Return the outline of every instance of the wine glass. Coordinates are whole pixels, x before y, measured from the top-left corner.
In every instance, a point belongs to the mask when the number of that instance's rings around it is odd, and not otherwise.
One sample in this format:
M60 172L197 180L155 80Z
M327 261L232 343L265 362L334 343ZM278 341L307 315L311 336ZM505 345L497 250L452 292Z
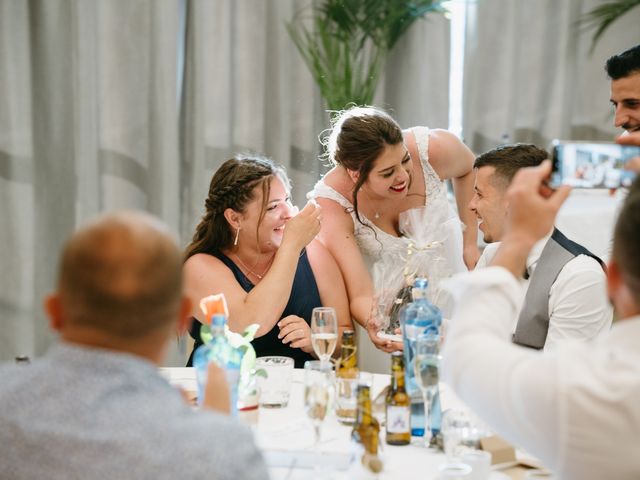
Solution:
M321 430L321 426L327 413L329 403L331 384L331 364L315 360L305 362L304 368L305 372L305 392L304 397L306 414L311 420L314 428L315 438L314 450L318 453L318 447L320 442Z
M320 361L324 364L328 364L331 357L335 350L338 336L337 319L335 309L330 307L318 307L313 309L311 319L311 339L313 348Z
M425 420L425 432L424 436L425 446L429 447L431 436L431 405L438 386L439 376L438 371L440 358L438 353L439 349L440 338L437 334L429 332L425 334L419 335L415 341L414 350L414 369L416 381L422 392L424 404Z

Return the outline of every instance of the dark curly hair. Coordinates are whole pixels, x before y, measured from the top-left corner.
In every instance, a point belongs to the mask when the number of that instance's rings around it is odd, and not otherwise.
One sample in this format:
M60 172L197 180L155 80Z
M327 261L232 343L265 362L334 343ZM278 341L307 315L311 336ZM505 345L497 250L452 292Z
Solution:
M349 170L356 171L360 174L352 191L354 209L357 219L362 223L358 209L357 193L367 180L375 162L387 146L393 146L403 142L402 130L398 124L389 114L377 108L368 106L361 107L357 106L337 113L332 120L332 129L325 143L326 153L331 163L340 165Z
M258 228L265 214L265 208L269 198L271 180L277 176L289 190L290 185L289 180L284 169L265 156L250 154L242 154L224 162L215 173L211 181L207 198L205 202L205 213L197 227L191 242L186 248L185 260L198 253L212 254L232 246L235 233L224 216L224 211L228 208L244 213L246 205L255 198L256 187L261 187L263 196Z

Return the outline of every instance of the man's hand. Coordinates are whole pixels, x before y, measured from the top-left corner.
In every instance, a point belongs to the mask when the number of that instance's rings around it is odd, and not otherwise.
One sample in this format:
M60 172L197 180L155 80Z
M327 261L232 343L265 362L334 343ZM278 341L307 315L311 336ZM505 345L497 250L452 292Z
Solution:
M557 213L572 189L568 186L562 186L555 191L550 190L546 184L551 171L551 161L545 160L540 166L522 169L517 172L506 194L509 203L506 230L505 235L491 265L503 266L512 272L516 277L520 277L525 267L525 263L528 253L535 243L546 235L552 230Z
M230 392L224 369L211 362L208 366L207 375L207 379L202 406L203 409L215 410L224 414L230 414L231 410L230 396Z
M625 145L629 145L640 146L640 132L635 132L631 133L626 133L616 138L616 142ZM636 157L629 160L625 165L625 169L634 171L640 174L640 157Z

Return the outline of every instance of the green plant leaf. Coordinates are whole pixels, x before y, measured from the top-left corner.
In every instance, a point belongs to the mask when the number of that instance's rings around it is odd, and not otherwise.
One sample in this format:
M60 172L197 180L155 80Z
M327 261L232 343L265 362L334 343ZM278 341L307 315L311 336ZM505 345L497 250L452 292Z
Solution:
M590 50L592 54L598 41L608 28L617 20L629 11L635 7L640 6L640 0L617 0L596 7L582 17L578 22L580 26L586 29L595 29Z
M252 371L253 375L254 375L257 377L268 378L268 373L265 369L261 368L260 368Z
M203 343L206 344L210 343L213 337L211 331L210 326L205 324L202 324L200 328L200 337Z
M388 53L414 22L431 12L445 12L440 0L325 0L317 3L309 15L305 16L302 11L298 12L291 21L286 24L287 31L317 84L329 110L340 110L353 103L360 105L372 103L379 77Z

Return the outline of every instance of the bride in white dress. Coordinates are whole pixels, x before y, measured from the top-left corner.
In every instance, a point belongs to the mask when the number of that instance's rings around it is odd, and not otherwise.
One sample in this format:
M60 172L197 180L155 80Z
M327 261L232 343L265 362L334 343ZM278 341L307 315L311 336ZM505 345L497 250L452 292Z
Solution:
M475 266L478 258L476 218L467 206L473 195L473 154L457 137L447 131L416 127L403 131L389 115L375 107L354 107L339 114L334 120L327 144L327 156L334 166L315 186L310 194L322 208L322 227L319 237L337 261L346 283L352 316L367 332L371 341L360 342L361 351L371 344L385 352L402 349L402 344L378 337L378 324L370 321L374 296L374 273L404 270L409 242L401 226L401 213L416 208L424 208L420 218L428 219L429 225L441 231L447 229L449 233L444 258L446 267L438 270L450 274ZM456 221L452 230L451 216L455 215L447 199L446 179L452 179L460 219L467 227L462 234L461 221ZM388 371L388 358L378 358L369 369ZM440 278L429 278L431 284L439 282Z

